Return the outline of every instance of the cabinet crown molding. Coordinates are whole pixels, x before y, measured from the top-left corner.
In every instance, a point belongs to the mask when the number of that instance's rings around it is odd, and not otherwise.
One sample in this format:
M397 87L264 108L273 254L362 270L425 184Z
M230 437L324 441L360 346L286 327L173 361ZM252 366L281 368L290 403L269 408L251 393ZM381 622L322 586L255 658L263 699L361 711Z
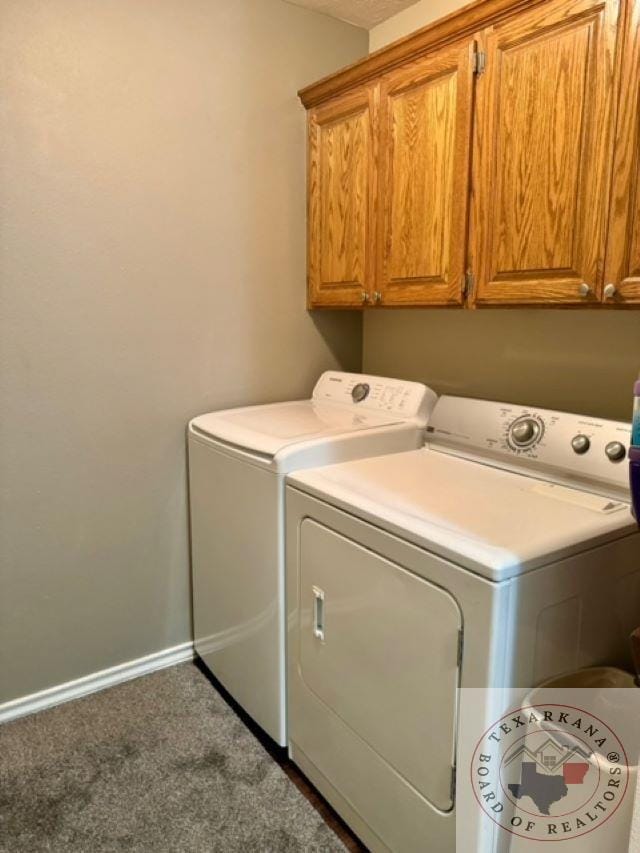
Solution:
M410 60L415 59L434 49L467 37L520 11L527 10L546 2L546 0L477 0L472 3L398 40L337 72L301 89L298 94L305 108L312 108L361 84L365 83Z

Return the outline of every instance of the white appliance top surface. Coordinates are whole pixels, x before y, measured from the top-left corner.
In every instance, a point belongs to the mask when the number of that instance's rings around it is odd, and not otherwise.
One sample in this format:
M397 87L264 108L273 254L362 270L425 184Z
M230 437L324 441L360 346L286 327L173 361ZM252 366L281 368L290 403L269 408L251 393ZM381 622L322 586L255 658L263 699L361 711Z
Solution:
M630 424L511 404L444 396L438 400L427 428L427 447L415 451L308 470L288 479L292 484L382 526L403 537L493 579L503 579L636 530L629 506L628 466L626 460Z
M435 393L418 383L331 371L323 373L315 386L312 399L223 410L202 415L193 419L190 424L190 431L249 452L272 458L293 445L327 439L360 431L384 428L411 423L423 428L436 399Z
M494 580L502 580L633 531L636 527L627 503L452 456L433 449L423 449L313 469L289 475L289 484L337 506L418 545Z
M355 411L341 406L306 400L226 410L203 415L192 420L193 426L199 431L218 439L265 454L274 455L291 444L367 429L386 426L398 423L400 419L364 410Z

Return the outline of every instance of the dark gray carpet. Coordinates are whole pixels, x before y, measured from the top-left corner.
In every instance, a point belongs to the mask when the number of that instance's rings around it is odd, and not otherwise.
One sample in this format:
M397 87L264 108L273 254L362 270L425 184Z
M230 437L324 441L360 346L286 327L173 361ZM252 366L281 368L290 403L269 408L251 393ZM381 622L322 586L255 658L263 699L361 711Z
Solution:
M220 851L320 851L330 853L347 849L193 664L183 664L0 727L0 850L4 853L132 851Z

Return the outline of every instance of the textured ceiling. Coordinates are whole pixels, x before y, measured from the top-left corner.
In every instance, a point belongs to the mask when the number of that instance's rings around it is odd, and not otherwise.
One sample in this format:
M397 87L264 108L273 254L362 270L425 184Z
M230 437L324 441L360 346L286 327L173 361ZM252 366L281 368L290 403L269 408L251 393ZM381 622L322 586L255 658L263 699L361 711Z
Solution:
M323 13L364 28L369 29L385 20L416 2L416 0L286 0L290 2Z

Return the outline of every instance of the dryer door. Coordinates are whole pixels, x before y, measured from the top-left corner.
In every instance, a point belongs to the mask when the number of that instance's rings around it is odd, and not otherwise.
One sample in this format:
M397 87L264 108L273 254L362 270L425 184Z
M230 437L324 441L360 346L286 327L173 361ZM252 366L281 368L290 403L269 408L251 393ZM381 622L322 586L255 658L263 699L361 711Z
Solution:
M309 689L390 766L441 811L452 809L452 767L455 757L459 638L462 621L459 605L449 593L307 517L301 525L300 556L300 674Z

